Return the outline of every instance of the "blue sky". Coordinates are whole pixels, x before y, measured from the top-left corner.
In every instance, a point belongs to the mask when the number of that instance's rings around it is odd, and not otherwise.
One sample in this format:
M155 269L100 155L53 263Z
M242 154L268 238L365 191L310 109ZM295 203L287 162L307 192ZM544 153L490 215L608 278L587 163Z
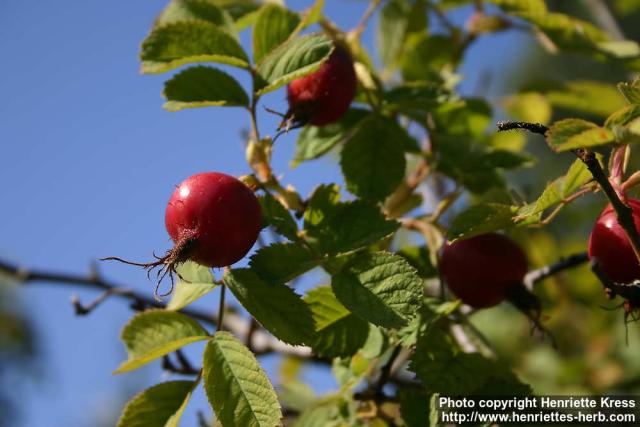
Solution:
M4 62L0 82L0 145L2 149L0 168L2 211L0 225L0 256L28 266L71 272L86 272L91 261L109 254L140 261L148 258L152 250L161 251L170 246L164 227L164 207L175 185L194 172L216 170L239 176L248 172L239 131L247 126L246 111L231 108L205 109L168 113L162 109L162 84L168 75L143 76L138 73L138 49L154 18L167 2L163 0L64 1L42 0L35 2L4 0L0 4L0 55ZM107 416L119 410L123 398L167 378L155 364L130 374L113 376L109 373L126 357L117 335L132 313L122 301L110 300L88 317L75 318L68 300L73 291L85 302L97 294L59 285L31 284L19 292L25 309L35 322L42 359L35 379L24 387L22 423L24 427L96 425L96 417ZM329 157L292 170L288 167L296 136L282 136L276 147L273 169L305 194L321 182L340 182L339 168ZM512 34L480 42L470 50L462 70L468 79L461 90L468 92L476 87L481 71L500 71L505 56L515 52L518 35ZM151 294L154 288L141 270L121 265L101 263L100 270L106 277ZM355 0L327 0L326 14L344 28L353 28L367 3ZM196 395L182 424L195 426L194 409L207 409L203 395ZM280 111L286 110L283 89L264 98L263 104ZM306 375L320 391L334 385L328 377L313 369ZM269 134L276 126L277 118L261 113L261 130ZM215 307L216 296L210 295L198 304L201 308ZM299 10L310 6L311 0L287 2L290 7ZM269 371L274 372L275 360L262 360ZM242 37L245 47L251 35L245 32ZM246 85L246 75L233 72ZM201 354L197 345L188 353ZM363 36L371 44L371 30Z

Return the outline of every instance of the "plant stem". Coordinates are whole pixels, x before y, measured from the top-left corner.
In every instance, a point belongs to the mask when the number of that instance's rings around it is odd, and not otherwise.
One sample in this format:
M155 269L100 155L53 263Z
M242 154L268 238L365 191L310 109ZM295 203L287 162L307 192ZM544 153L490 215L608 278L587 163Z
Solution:
M223 319L224 321L225 305L226 285L223 283L221 286L221 290L220 297L218 313L217 330L218 331L222 331L224 328Z
M498 121L497 124L498 131L504 131L520 129L522 130L526 130L530 132L544 136L546 136L547 131L549 130L547 126L539 123L533 123L514 121Z
M354 36L356 39L360 37L366 28L368 22L377 8L382 2L382 0L372 0L369 5L356 27L353 31Z
M587 253L580 253L561 258L555 263L542 267L538 269L529 271L525 276L523 283L527 289L531 290L535 284L547 278L567 269L573 268L585 263L589 260Z
M610 202L616 214L618 222L624 230L638 260L640 263L640 236L634 222L631 208L622 201L606 175L594 153L590 150L581 148L572 152L583 162L603 191ZM546 136L548 127L538 123L516 122L497 122L498 131L504 131L516 129L522 129L534 133Z
M402 349L401 345L397 345L393 350L388 360L385 365L381 368L380 375L377 381L375 386L374 393L377 396L382 395L384 386L389 380L392 375L393 365L395 364L396 360Z
M640 237L634 223L632 209L623 202L607 177L595 155L592 151L584 149L578 149L573 152L586 166L600 186L607 197L616 213L619 224L622 226L637 257L640 263Z

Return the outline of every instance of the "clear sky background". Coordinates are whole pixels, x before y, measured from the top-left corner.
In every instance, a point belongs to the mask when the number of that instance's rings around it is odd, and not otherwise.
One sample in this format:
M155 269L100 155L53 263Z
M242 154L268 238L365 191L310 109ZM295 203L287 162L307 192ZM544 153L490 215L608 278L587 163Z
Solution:
M164 208L174 186L192 173L215 170L238 176L249 172L239 131L248 126L246 111L236 108L211 108L170 113L162 110L162 83L170 75L140 76L137 49L166 0L94 0L40 1L1 0L0 5L0 55L3 65L0 75L0 208L0 256L27 266L79 273L87 271L91 261L111 254L134 260L148 260L152 250L162 251L171 246L164 227ZM68 299L74 291L85 303L96 297L96 292L57 285L32 283L20 291L21 300L37 331L40 358L35 375L21 390L21 427L93 426L110 419L133 394L167 378L155 363L132 373L114 376L110 373L125 357L124 347L118 340L119 331L132 315L125 302L113 298L87 317L75 317ZM512 33L487 38L471 47L461 71L467 79L460 90L468 94L477 89L481 72L501 72L505 58L516 54L522 35ZM274 156L274 170L306 194L321 182L341 182L339 168L331 157L309 163L293 170L288 167L295 141L294 132L279 139ZM113 263L99 265L103 276L152 295L153 287L142 270ZM326 0L325 14L344 28L353 28L368 3L356 0ZM320 393L334 386L330 377L316 368L305 373ZM208 409L204 395L197 394L181 424L195 426L195 409ZM284 89L263 98L263 105L285 112ZM262 112L259 121L262 133L272 133L278 119ZM209 295L197 304L200 308L215 308L216 295ZM311 5L311 0L288 1L290 8L301 10ZM267 357L261 360L269 372L274 373L275 359ZM234 70L233 74L246 86L247 76ZM368 45L373 43L371 30L363 35ZM248 46L250 32L242 33L243 45ZM188 353L199 355L202 349L196 345ZM455 18L464 20L466 11Z

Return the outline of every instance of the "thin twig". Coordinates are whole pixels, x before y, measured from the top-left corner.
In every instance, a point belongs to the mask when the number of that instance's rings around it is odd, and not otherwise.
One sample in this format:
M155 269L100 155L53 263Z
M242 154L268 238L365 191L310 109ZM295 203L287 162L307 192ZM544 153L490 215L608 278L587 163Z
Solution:
M535 284L544 280L549 277L567 269L573 268L588 262L589 258L586 252L575 254L565 257L554 263L528 272L525 276L523 282L527 289L531 290Z
M74 294L72 295L71 300L72 305L75 311L75 314L80 316L89 314L95 309L102 303L112 296L125 296L130 297L134 296L133 291L129 289L123 288L113 288L107 290L101 294L95 299L87 305L83 305L79 300L78 296ZM140 307L140 311L144 309L144 307Z
M360 37L366 28L368 22L377 8L382 2L382 0L371 0L367 8L356 27L353 31L353 36L357 39Z
M396 361L403 347L398 344L393 350L388 360L382 368L381 368L379 377L375 384L373 391L375 396L379 396L383 394L383 389L389 380L392 375L393 368Z
M226 284L223 283L220 287L221 289L219 304L217 327L217 331L222 331L224 328L224 322L225 306Z
M0 259L0 274L4 274L21 283L51 283L97 289L105 291L112 289L128 289L128 287L109 281L94 274L90 274L86 276L24 268ZM310 348L301 346L295 347L281 342L262 329L254 332L253 347L257 356L277 352L307 359L325 362L325 360L314 357ZM153 298L137 292L136 291L113 293L109 295L124 299L132 302L132 308L139 311L149 308L162 309L166 306ZM224 318L224 328L237 336L246 336L250 326L249 321L241 316L228 310ZM190 308L183 308L180 312L195 319L211 325L215 327L217 324L215 315Z

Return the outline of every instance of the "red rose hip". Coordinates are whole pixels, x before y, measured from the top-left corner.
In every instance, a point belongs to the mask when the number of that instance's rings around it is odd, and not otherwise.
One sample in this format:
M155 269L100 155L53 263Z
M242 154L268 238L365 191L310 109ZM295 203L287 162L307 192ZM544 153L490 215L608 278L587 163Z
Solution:
M116 257L103 258L143 267L149 270L159 267L158 284L167 273L173 278L176 266L184 261L191 260L208 267L221 267L231 265L244 257L256 241L261 228L261 208L256 196L246 185L234 177L222 173L210 172L193 175L182 182L176 189L170 199L165 212L165 226L175 245L162 257L156 257L157 261L149 263L135 263Z
M313 125L320 126L336 122L347 112L351 103L355 97L357 82L352 59L348 51L343 47L337 45L327 60L322 64L318 70L304 77L292 81L287 88L287 95L289 106L289 110L286 115L293 123L304 124L309 123Z
M202 265L210 267L219 267L231 265L244 257L254 244L261 228L261 215L260 206L255 195L245 184L233 177L221 173L211 172L193 175L181 183L174 192L166 208L165 217L166 228L173 241L178 245L185 239L190 240L188 251L188 258Z
M603 272L614 282L627 284L640 279L640 265L632 247L624 230L618 221L613 207L609 204L605 208L596 221L589 237L588 250L589 259L597 259ZM636 229L640 229L640 200L634 199L627 199L626 203L632 208L632 215Z
M520 247L514 242L505 236L495 233L487 233L445 245L440 261L440 270L443 277L451 291L466 304L476 308L483 308L495 306L507 298L515 287L520 286L527 271L527 261L526 256Z

